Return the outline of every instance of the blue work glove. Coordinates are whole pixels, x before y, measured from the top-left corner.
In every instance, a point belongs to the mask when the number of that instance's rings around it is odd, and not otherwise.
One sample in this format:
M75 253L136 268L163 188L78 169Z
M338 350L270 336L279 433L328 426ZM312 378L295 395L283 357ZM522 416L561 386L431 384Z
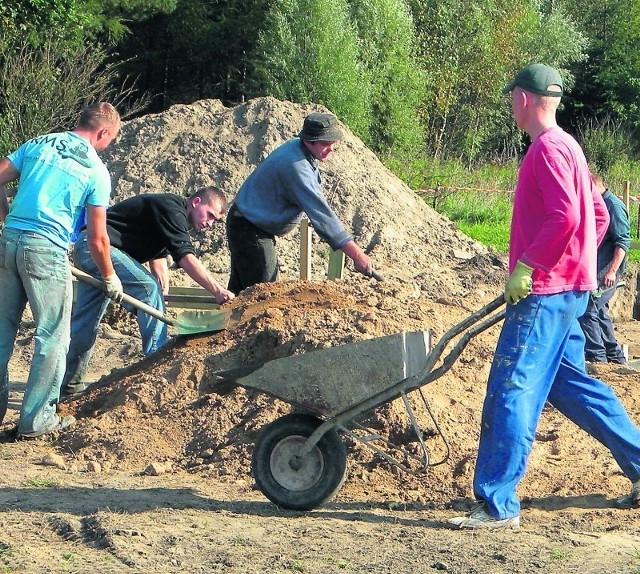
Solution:
M505 286L504 295L506 302L510 304L516 304L522 299L526 297L531 293L533 284L532 277L533 269L522 262L518 261L513 271L507 281Z

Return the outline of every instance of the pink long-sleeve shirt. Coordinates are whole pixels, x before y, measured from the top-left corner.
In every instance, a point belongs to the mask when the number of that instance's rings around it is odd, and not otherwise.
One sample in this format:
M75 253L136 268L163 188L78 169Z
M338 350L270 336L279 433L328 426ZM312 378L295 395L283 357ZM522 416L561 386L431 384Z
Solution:
M604 236L609 222L609 215L600 193L592 186L589 167L581 148L574 138L557 126L545 128L532 143L521 165L515 192L510 241L509 264L511 273L519 259L533 269L533 294L552 294L569 291L589 291L597 288L596 269L597 246Z

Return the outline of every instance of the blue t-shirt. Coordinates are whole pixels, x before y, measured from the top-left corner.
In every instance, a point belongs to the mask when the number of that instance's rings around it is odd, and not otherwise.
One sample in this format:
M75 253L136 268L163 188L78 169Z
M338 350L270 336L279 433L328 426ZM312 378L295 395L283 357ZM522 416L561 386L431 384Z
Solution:
M20 173L17 193L12 201L5 223L6 228L35 232L47 238L60 247L67 249L76 223L86 204L108 208L111 189L110 177L106 167L88 141L73 132L63 132L39 136L26 142L7 157Z

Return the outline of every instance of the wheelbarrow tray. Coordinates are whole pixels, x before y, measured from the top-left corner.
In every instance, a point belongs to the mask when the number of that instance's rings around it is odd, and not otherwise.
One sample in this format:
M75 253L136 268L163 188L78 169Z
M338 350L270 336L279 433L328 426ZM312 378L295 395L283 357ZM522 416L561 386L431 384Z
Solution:
M261 391L323 417L331 417L363 402L373 396L396 385L400 381L420 373L425 366L430 343L430 334L426 331L396 333L391 335L309 352L273 360L244 370L244 374L240 376L243 371L230 371L216 373L223 379L231 380L240 386Z

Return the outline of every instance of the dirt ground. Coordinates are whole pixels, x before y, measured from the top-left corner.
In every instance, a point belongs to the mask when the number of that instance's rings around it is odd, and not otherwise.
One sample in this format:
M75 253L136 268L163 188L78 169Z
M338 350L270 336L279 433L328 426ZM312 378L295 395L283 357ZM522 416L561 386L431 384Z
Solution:
M104 323L91 366L92 385L86 395L61 403L60 412L77 416L77 426L45 440L17 441L9 439L28 372L34 325L25 314L10 365L11 399L0 450L0 565L4 572L225 572L231 574L271 572L490 573L533 572L640 573L640 512L619 507L615 499L629 491L629 483L606 450L549 406L543 413L526 476L518 488L523 503L522 528L516 532L461 532L447 529L446 520L469 507L482 400L499 326L492 327L472 339L450 369L421 389L427 406L417 391L409 396L433 465L424 474L405 473L348 435L341 435L347 450L347 479L330 502L310 512L285 510L271 503L257 487L250 468L253 448L263 426L292 410L290 402L245 386L228 384L229 372L283 360L401 332L427 331L436 344L447 330L498 296L505 277L504 258L467 239L391 175L350 133L324 169L332 204L360 245L366 246L386 280L380 283L347 270L342 281L325 281L327 247L315 241L312 281L296 281L298 239L294 236L279 241L282 281L249 289L228 306L232 321L226 330L176 339L154 356L142 359L134 320L117 311ZM118 199L137 192L170 191L182 193L211 182L221 185L231 198L244 175L278 142L294 135L309 109L266 98L229 109L209 100L124 124L122 140L107 157ZM417 443L401 400L383 404L353 420L402 448L397 458L408 465ZM632 319L637 277L633 269L614 306L619 341L628 345L632 362L640 358L640 322ZM634 420L640 422L640 371L628 366L602 365L593 371L616 390ZM199 253L218 277L224 281L227 253L221 228L196 238ZM327 380L375 381L368 361L355 354L326 370ZM188 283L176 270L175 283Z

